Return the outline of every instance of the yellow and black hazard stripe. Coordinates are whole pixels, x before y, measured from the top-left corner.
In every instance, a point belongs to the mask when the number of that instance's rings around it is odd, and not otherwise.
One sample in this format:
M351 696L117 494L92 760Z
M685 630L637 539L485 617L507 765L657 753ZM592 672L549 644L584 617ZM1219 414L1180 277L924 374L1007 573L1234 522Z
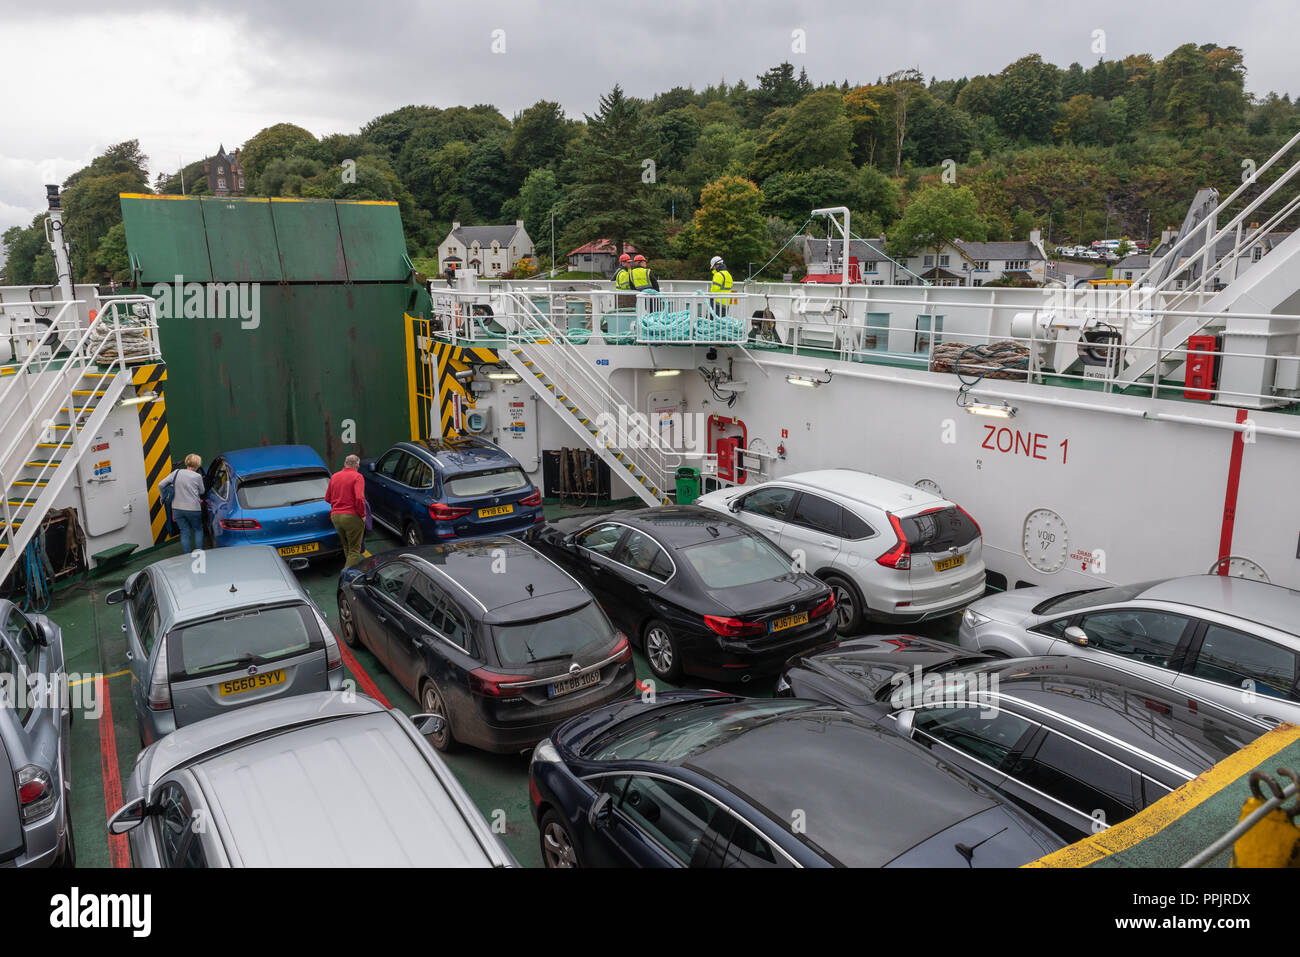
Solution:
M427 319L413 317L407 314L408 395L410 407L410 427L412 439L428 438L433 409L437 407L440 436L454 434L453 398L460 395L471 408L475 404L472 394L455 377L456 373L469 369L474 364L496 364L500 359L493 349L457 347L435 340L430 333L430 323Z
M453 400L454 395L462 397L470 408L475 405L474 397L464 385L456 379L456 373L469 369L474 364L497 364L498 354L492 349L455 347L444 343L434 343L431 350L432 357L436 362L436 378L441 430L443 436L455 434Z
M165 407L164 384L166 377L166 363L153 363L136 367L133 371L132 382L137 395L153 391L158 397L155 401L141 404L139 408L139 423L145 469L151 527L155 543L161 544L168 539L165 509L161 500L159 484L173 469Z

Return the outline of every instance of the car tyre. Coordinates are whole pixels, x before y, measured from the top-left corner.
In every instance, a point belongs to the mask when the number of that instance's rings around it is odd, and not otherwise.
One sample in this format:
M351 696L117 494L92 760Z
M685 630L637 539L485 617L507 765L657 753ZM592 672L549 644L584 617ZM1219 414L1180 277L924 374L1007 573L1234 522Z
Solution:
M542 817L539 829L540 835L539 842L544 864L548 868L580 868L582 864L577 852L577 848L567 824L555 810L548 810Z
M441 732L426 736L426 741L441 753L448 753L457 749L457 743L453 734L450 715L445 700L432 680L426 679L421 690L421 713L440 715L444 720L444 727Z
M836 603L834 611L836 617L836 631L838 635L847 636L855 634L862 629L865 612L865 604L856 586L848 580L837 575L827 575L823 580L834 592Z
M351 607L347 601L341 588L337 594L337 603L340 632L346 645L353 648L361 648L361 643Z
M682 676L681 656L679 644L666 624L658 619L651 619L644 628L643 648L651 671L660 681L675 682Z
M403 535L403 544L409 547L417 547L423 544L423 534L418 524L413 522L407 522L404 528Z

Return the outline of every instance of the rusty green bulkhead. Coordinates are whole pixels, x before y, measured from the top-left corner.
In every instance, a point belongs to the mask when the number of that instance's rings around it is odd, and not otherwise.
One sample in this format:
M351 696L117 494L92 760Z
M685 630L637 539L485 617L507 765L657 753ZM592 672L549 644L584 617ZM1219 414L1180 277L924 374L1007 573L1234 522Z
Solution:
M135 287L158 300L161 351L168 368L167 410L173 447L177 453L199 452L206 462L223 451L258 445L305 444L315 448L334 469L348 453L372 456L410 433L405 314L429 316L428 294L414 283L396 204L349 201L123 195L121 201Z

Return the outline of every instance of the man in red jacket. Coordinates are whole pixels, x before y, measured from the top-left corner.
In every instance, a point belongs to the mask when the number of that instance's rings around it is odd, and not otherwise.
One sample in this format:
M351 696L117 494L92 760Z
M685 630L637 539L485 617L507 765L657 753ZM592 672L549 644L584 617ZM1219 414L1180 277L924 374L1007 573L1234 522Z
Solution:
M328 484L325 497L331 508L331 520L338 533L345 552L345 569L361 561L367 509L365 497L365 481L358 469L360 462L358 455L348 455L345 460L343 469L333 475Z

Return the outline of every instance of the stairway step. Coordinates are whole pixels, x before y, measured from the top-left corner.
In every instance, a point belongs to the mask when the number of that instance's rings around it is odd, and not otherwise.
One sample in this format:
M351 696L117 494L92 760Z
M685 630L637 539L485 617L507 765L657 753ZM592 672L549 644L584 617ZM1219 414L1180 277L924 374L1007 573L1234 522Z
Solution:
M93 397L101 397L107 394L107 390L73 390L72 396Z
M32 460L24 463L24 467L33 468L42 468L49 465L58 466L61 462L61 460Z
M0 528L7 527L17 528L23 524L22 520L13 522L11 526L6 522L4 520L0 520Z
M30 502L14 499L8 499L7 502L8 506L13 507L32 507L35 503L34 501Z
M50 429L61 431L68 430L73 427L66 424L53 424L47 427ZM84 429L84 422L83 424L79 424L75 427L78 431Z
M72 448L65 443L38 443L37 448L62 449L68 449Z
M48 486L49 482L44 480L37 481L35 480L16 480L12 483L14 486L31 487L40 487L42 488Z

